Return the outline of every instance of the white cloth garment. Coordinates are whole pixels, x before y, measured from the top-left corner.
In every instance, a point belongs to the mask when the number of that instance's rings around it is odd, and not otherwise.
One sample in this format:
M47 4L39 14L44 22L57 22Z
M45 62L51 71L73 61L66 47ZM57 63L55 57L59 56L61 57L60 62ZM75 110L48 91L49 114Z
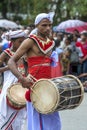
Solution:
M17 80L17 78L10 72L12 71L7 71L7 73L5 73L5 77L7 77L3 79L6 80L4 82L1 94L0 95L0 114L1 112L3 116L6 117L7 113L7 107L6 96L7 90L11 85L12 84L16 82Z
M27 33L23 30L17 30L15 31L10 31L9 34L9 39L16 38L23 37L27 38Z
M28 127L27 125L27 130L61 130L61 124L60 117L58 112L56 112L49 114L41 114L36 111L31 102L27 102L27 114L28 118L27 116L28 120L28 123L27 121Z
M12 123L13 129L14 130L22 130L22 128L26 120L26 108L24 108L20 110L16 110L7 105L6 95L7 91L7 90L11 85L12 84L16 82L17 82L17 78L11 73L12 72L8 70L5 74L4 84L2 90L1 94L0 95L0 130L9 130L5 128L10 128L10 127Z
M38 29L36 28L34 29L33 29L29 35L36 34L37 34Z

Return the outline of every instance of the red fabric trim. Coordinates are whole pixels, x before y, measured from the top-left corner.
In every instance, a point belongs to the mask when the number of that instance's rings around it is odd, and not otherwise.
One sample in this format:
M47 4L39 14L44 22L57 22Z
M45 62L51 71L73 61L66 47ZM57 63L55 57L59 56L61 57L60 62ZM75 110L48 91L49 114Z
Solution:
M27 92L26 90L25 96L26 100L30 102L31 102L30 94L30 90L28 90Z
M9 48L3 51L5 52L5 53L11 57L12 55L13 57L13 54Z
M20 110L21 109L25 107L20 107L20 108L13 106L9 101L7 97L7 104L12 108L16 110Z
M31 57L27 59L28 67L29 68L30 68L34 65L43 64L43 63L47 63L51 64L51 58L44 56L34 56L36 57Z
M49 42L44 41L42 42L41 43L42 40L35 35L30 35L29 37L34 40L37 44L39 48L42 52L46 54L47 52L51 50L54 46L54 41L49 39ZM43 43L44 43L44 44L43 45Z

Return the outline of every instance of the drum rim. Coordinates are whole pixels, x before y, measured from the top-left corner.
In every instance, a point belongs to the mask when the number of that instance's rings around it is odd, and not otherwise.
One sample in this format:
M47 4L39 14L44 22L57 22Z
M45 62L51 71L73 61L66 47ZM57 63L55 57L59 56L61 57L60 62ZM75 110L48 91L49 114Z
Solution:
M18 103L18 102L17 103L15 99L14 100L12 98L10 98L9 93L10 93L10 88L12 88L14 85L21 85L22 86L21 83L14 83L10 85L10 87L7 89L6 97L8 98L7 100L9 100L9 103L13 103L13 106L16 110L17 108L19 109L20 108L20 109L26 106L26 102ZM14 103L16 106L14 106ZM12 97L12 96L11 96Z
M46 79L46 81L51 83L54 87L56 91L58 101L57 99L56 102L55 106L52 107L51 110L42 112L43 111L41 111L37 108L34 106L36 110L40 113L45 114L51 113L55 111L57 107L60 100L60 96L59 91L56 86L55 83L52 82L51 79L41 78L43 79L40 79L36 82L33 84L32 89L34 89L34 88L38 82L43 81L45 81ZM32 91L30 95L32 104L34 105L34 103L32 101Z

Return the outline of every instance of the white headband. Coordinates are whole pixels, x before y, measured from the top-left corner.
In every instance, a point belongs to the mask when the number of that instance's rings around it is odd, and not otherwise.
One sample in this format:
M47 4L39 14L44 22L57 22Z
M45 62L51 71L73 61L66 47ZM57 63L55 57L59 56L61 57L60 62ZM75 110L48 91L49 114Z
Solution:
M42 13L36 16L35 23L35 25L39 24L42 20L46 18L47 19L52 22L51 23L53 22L53 17L55 13L53 12L49 12L51 13L46 14L48 13Z

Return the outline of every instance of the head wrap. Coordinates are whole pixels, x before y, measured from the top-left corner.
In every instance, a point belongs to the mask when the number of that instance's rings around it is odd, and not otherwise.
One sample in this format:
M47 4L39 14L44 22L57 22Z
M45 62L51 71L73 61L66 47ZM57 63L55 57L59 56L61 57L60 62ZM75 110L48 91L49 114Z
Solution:
M26 39L27 35L24 30L15 30L17 31L13 31L9 32L9 37L10 39L15 38L25 37Z
M4 40L4 39L9 40L9 32L5 32L7 33L4 33L1 35L1 39Z
M38 29L36 28L32 30L30 34L30 35L33 34L37 34Z
M35 25L39 24L43 19L48 19L52 24L53 20L53 17L55 13L53 12L49 12L51 13L46 14L48 13L42 13L36 16L35 23Z

